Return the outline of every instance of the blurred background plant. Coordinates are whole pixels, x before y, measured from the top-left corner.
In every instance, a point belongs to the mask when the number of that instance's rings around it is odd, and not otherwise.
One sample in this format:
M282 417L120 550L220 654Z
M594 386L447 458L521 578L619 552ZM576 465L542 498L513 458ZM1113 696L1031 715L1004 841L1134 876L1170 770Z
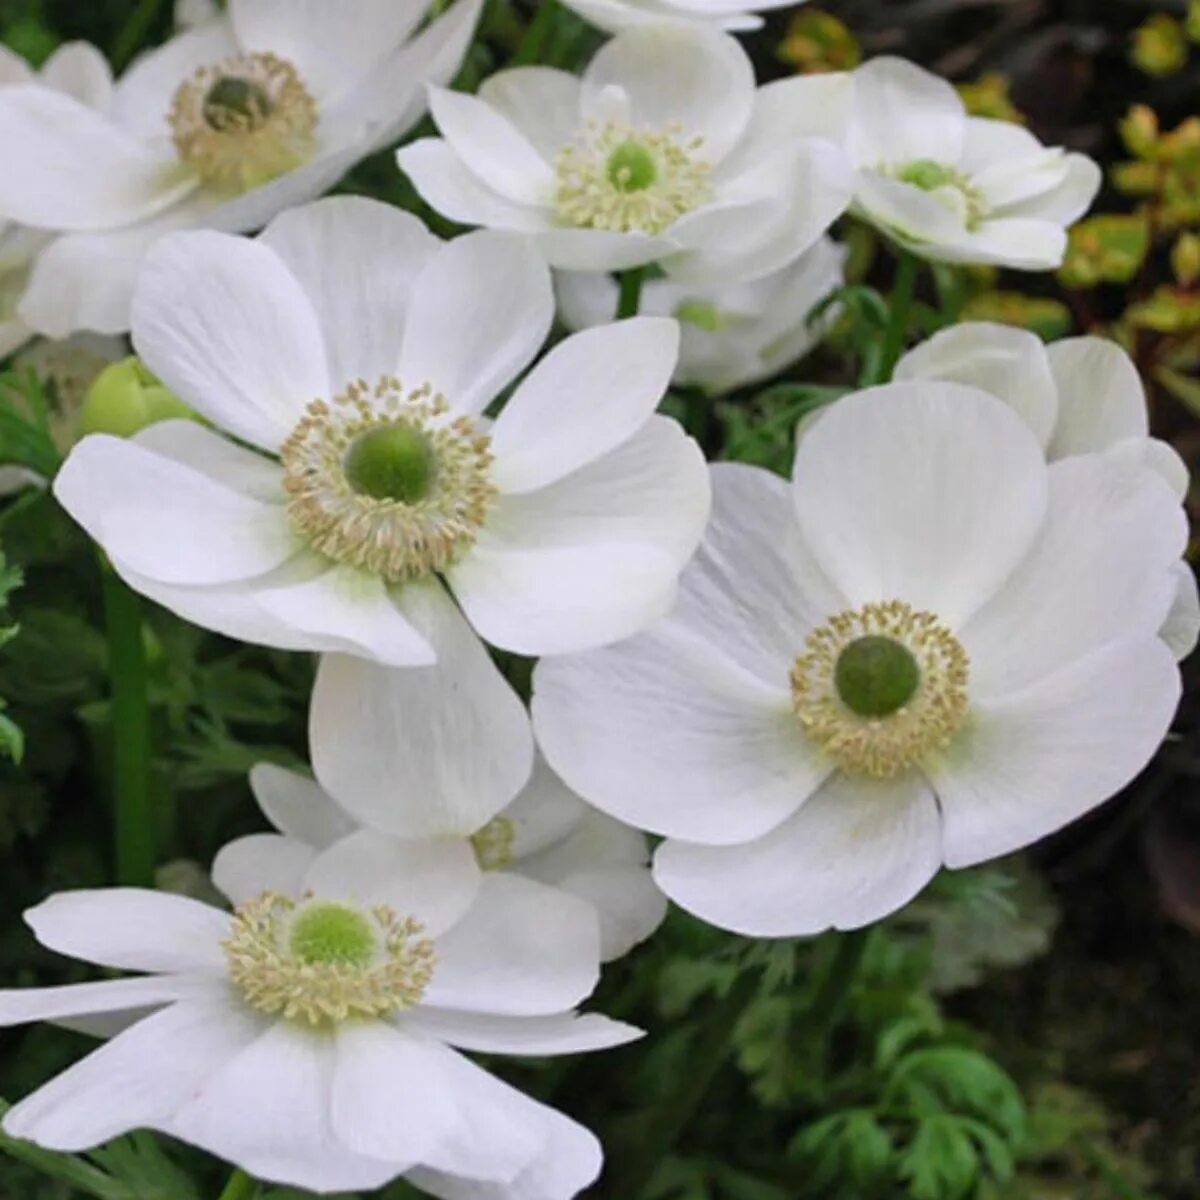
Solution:
M608 970L595 1007L651 1028L647 1042L597 1057L521 1066L517 1081L593 1125L607 1144L611 1171L598 1193L621 1200L1194 1200L1200 1178L1200 1061L1195 1014L1200 988L1200 710L1190 697L1161 756L1120 799L1027 855L981 870L943 876L919 900L864 938L747 944L674 912L660 936ZM847 69L878 53L902 54L954 81L972 113L1026 124L1045 141L1085 151L1105 164L1107 183L1094 215L1079 224L1057 277L941 267L923 273L910 334L973 318L1017 324L1050 339L1084 331L1115 337L1135 356L1147 385L1152 424L1196 469L1200 449L1200 2L1098 0L814 0L776 13L746 42L762 76ZM123 348L84 346L84 356L41 345L25 350L0 373L0 461L22 472L0 510L0 907L0 966L6 986L76 981L79 970L36 948L13 915L51 890L106 883L113 877L109 789L114 735L99 570L89 545L40 486L75 435L89 380ZM310 665L304 657L239 646L149 608L142 647L149 671L160 887L206 895L206 865L221 842L258 827L244 777L254 761L303 762ZM774 381L715 398L678 388L666 403L711 454L788 471L797 422L869 373L888 319L889 257L867 228L846 220L847 285L836 297L837 319L824 347ZM32 1200L184 1200L218 1193L220 1169L193 1151L136 1136L85 1158L54 1156L0 1141L0 1195ZM37 64L63 40L87 38L122 65L169 33L174 17L168 0L0 0L0 40ZM79 1035L41 1026L0 1038L0 1096L17 1097L79 1055ZM489 0L480 37L458 83L468 88L513 57L533 14L523 0ZM454 231L421 205L386 153L364 164L341 186L417 210L441 234ZM574 68L601 37L559 8L542 33L540 60ZM294 1200L300 1193L266 1188L264 1200ZM416 1194L400 1183L384 1193L393 1200ZM862 958L850 989L847 952ZM519 684L529 664L505 662Z

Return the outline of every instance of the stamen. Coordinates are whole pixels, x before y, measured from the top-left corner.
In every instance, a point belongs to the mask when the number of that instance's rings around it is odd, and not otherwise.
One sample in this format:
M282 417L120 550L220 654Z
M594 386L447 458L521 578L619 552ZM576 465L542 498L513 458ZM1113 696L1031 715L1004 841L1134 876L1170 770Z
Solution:
M556 167L558 182L555 207L563 223L574 227L626 232L660 233L681 216L707 202L711 198L710 165L699 156L703 138L683 139L682 127L674 123L659 133L610 122L601 127L591 123L579 136L560 151Z
M516 829L512 819L499 815L471 836L470 840L480 868L485 871L495 871L505 869L513 860Z
M309 159L314 151L318 107L292 65L268 52L234 57L214 66L201 68L175 92L168 118L176 150L181 160L213 187L237 193L253 189L292 170Z
M934 160L921 159L884 171L900 180L929 193L962 218L967 230L977 230L988 214L988 205L982 193L973 186L968 176L954 168Z
M473 544L497 492L489 480L490 442L468 417L449 418L447 400L426 385L407 393L397 379L385 376L372 387L358 380L331 401L313 401L281 449L289 516L294 527L322 554L398 583L445 570Z
M269 891L236 909L230 937L223 943L230 977L248 1004L259 1011L316 1026L358 1018L383 1017L418 1005L435 970L434 943L419 937L421 926L413 919L401 919L387 907L360 909L348 904L309 899L298 902Z
M968 710L967 687L969 660L961 644L930 612L916 611L902 601L888 601L837 614L810 634L790 673L794 715L808 735L847 772L891 778L919 762L925 755L946 745L963 724Z

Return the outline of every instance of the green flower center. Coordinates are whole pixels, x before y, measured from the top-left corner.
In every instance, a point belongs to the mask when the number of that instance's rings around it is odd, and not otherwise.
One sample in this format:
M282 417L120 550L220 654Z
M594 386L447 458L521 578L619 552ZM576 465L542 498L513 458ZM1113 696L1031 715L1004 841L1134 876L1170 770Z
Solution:
M951 168L932 160L919 160L903 166L899 173L899 178L903 181L926 191L933 191L941 187L960 183L959 175Z
M264 121L271 113L273 107L266 89L255 81L234 76L222 76L209 89L203 100L203 117L212 130L222 131L235 126L256 125Z
M406 504L414 504L426 498L432 489L437 473L437 458L430 438L421 430L406 422L398 422L367 431L354 440L345 455L344 468L346 479L354 492L379 500L388 500Z
M706 332L716 332L723 328L726 322L720 310L713 304L701 301L688 300L683 302L676 307L674 315L679 320L690 324Z
M630 139L621 143L609 154L606 165L606 172L609 182L620 191L627 193L641 191L651 186L659 176L655 157L651 150L638 140Z
M291 927L288 940L290 953L301 962L310 965L342 965L361 968L368 967L378 954L379 941L370 920L364 913L349 906L332 902L317 902L306 906L297 913Z
M850 710L860 716L875 718L889 716L902 708L912 699L920 683L920 672L916 659L909 649L894 639L880 635L868 635L855 639L842 649L836 661L834 681L839 696Z

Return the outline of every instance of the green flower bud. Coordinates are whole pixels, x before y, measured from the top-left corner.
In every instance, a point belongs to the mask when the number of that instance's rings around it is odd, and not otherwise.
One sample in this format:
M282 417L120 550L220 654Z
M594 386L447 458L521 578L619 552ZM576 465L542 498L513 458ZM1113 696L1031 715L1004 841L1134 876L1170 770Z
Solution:
M128 438L156 422L172 419L199 419L196 414L168 389L134 355L110 365L100 372L89 388L80 413L79 434L104 433Z

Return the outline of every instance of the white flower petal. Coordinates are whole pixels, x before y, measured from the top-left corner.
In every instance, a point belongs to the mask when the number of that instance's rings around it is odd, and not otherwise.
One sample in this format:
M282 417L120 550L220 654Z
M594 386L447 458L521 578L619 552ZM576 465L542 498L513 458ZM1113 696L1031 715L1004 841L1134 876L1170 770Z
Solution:
M165 1127L164 1131L236 1164L258 1179L324 1192L374 1189L389 1181L402 1167L353 1154L335 1135L330 1122L329 1098L334 1076L335 1042L324 1033L279 1019L196 1089L194 1096Z
M660 131L677 122L686 138L702 137L701 153L711 163L720 162L732 149L748 125L754 102L754 72L749 58L736 40L716 30L696 25L666 23L624 30L599 50L583 73L583 108L584 116L595 115L601 91L611 87L620 88L628 98L632 124Z
M273 451L288 437L308 402L329 396L330 382L317 316L299 284L271 249L254 241L206 231L174 234L157 241L147 255L133 300L133 339L135 348L151 370L186 403L239 438Z
M962 385L933 381L891 384L847 396L828 409L800 442L795 462L794 491L797 518L810 551L853 606L897 598L953 626L967 618L992 596L1032 543L1046 508L1047 472L1042 453L1028 426L998 399Z
M448 399L455 413L477 414L533 359L549 332L554 310L550 274L536 252L520 237L479 231L444 245L421 272L414 287L415 300L404 331L398 372L405 385L413 388L427 382Z
M394 1162L429 1164L478 1179L507 1181L524 1169L541 1151L545 1142L539 1105L448 1048L381 1025L358 1028L343 1026L337 1037L338 1059L332 1094L332 1117L340 1137L357 1151Z
M110 113L116 123L142 140L159 139L165 143L171 133L167 121L172 100L178 89L200 69L212 66L236 54L238 50L228 19L222 18L181 34L140 54L115 84Z
M372 382L394 372L402 334L416 278L441 244L414 216L389 205L357 196L336 196L285 212L265 229L260 239L276 253L305 290L323 331L332 387L337 391L356 378Z
M661 846L655 858L655 880L676 903L708 922L748 937L811 936L829 928L852 929L873 923L910 901L941 867L939 811L927 783L914 773L888 782L850 778L839 772L801 806L794 816L758 840L743 845L712 847L671 840Z
M952 867L965 867L1020 849L1051 833L1100 804L1128 784L1149 761L1168 730L1180 693L1179 673L1172 654L1158 638L1134 638L1109 644L1053 675L1002 699L974 705L970 722L941 757L924 765L942 808L945 863Z
M420 19L425 6L417 0L348 0L333 7L325 0L230 0L229 12L239 44L244 52L269 52L291 62L310 91L320 99L336 96L355 84L407 37Z
M528 1100L518 1092L507 1102L516 1109L516 1096L524 1101L522 1116L536 1122L540 1135L541 1151L524 1170L502 1182L482 1182L478 1178L422 1168L409 1172L405 1178L423 1191L443 1200L550 1200L578 1196L598 1177L603 1162L600 1143L589 1130L555 1110Z
M538 1017L489 1016L445 1010L423 1005L403 1015L401 1019L403 1029L471 1052L523 1056L547 1056L588 1052L626 1044L644 1037L643 1030L597 1014L564 1013Z
M857 165L873 168L883 165L900 165L923 160L956 165L963 152L966 118L963 104L951 84L911 62L893 57L880 57L869 61L854 72L855 92L847 146Z
M605 644L638 632L664 613L672 600L678 575L699 541L709 509L708 477L702 454L674 421L654 416L636 436L601 458L534 492L500 497L471 551L447 571L448 581L475 628L491 643L522 654L562 654Z
M1051 459L1103 450L1126 438L1148 436L1148 420L1144 388L1136 367L1124 350L1109 340L1097 337L1079 337L1058 342L1048 347L1047 353L1059 393L1059 419L1047 453Z
M551 228L536 232L535 243L551 266L562 269L589 271L615 271L648 264L678 251L678 244L667 234L655 237L636 231L626 233L605 230L574 228Z
M1045 192L1013 205L1007 210L1011 215L1056 223L1062 225L1071 225L1090 209L1103 183L1103 174L1099 165L1085 155L1072 153L1065 156L1065 176L1056 186Z
M590 810L571 835L560 843L514 863L513 869L528 877L561 889L594 905L600 921L602 962L619 958L658 929L667 912L666 898L654 883L648 869L649 851L645 835L601 813Z
M249 782L255 798L262 812L277 830L318 850L323 850L356 829L356 824L317 783L306 775L265 762L256 764L250 771Z
M31 83L36 81L36 74L24 57L5 45L0 45L0 86Z
M962 218L933 195L914 185L867 169L858 171L855 181L855 209L869 221L895 236L923 257L941 254L946 244L967 237Z
M813 792L831 769L801 733L792 713L784 662L777 686L767 684L725 656L718 646L671 617L643 635L602 651L542 661L535 671L533 713L538 740L549 762L574 790L607 813L635 827L708 844L733 844L757 837L781 823Z
M674 320L658 317L635 317L567 337L536 365L508 401L491 429L492 481L503 493L528 493L560 479L622 445L644 427L668 387L678 356L679 326Z
M481 886L481 873L469 840L458 838L441 838L422 840L401 840L363 829L342 839L315 857L302 880L301 893L312 892L316 897L352 901L368 906L384 905L402 917L419 921L423 936L437 937L460 921L474 902Z
M214 976L185 976L175 975L125 978L54 987L0 990L0 1025L9 1026L38 1021L61 1022L65 1019L107 1015L158 1008L178 1000L208 992L220 995L225 985Z
M474 905L459 922L436 940L436 968L425 992L425 1002L435 1007L486 1014L516 1016L552 1015L572 1008L590 995L599 978L599 933L595 911L589 904L530 880L506 873L485 873Z
M299 546L281 505L266 503L240 492L205 471L203 461L189 465L130 440L97 433L78 443L54 481L54 494L62 505L115 559L168 584L213 584L245 579L271 570L294 554Z
M111 229L150 217L186 196L195 186L191 177L160 157L91 108L64 93L34 84L0 88L0 141L5 151L5 170L0 175L0 216L42 229L83 231Z
M440 132L461 160L488 186L509 200L526 205L543 205L552 203L557 185L554 171L539 152L507 117L478 97L442 88L430 88L430 110Z
M529 778L533 757L532 738L524 706L448 597L434 586L404 588L401 599L407 613L436 648L438 665L399 670L340 655L321 660L309 715L312 758L317 779L348 813L367 825L401 837L470 836L509 803Z
M61 44L50 56L41 67L40 78L43 83L78 100L89 107L104 113L110 103L113 89L112 73L107 61L97 48L86 42L77 41Z
M970 689L973 699L1003 695L1046 677L1108 641L1155 632L1163 622L1175 591L1174 567L1187 541L1186 521L1176 499L1158 475L1135 462L1088 454L1059 462L1050 470L1050 497L1045 520L1028 553L995 596L962 627L958 634L971 659Z
M136 1128L166 1128L174 1111L186 1102L207 1077L235 1055L254 1037L257 1021L224 998L208 1001L180 1003L137 1022L9 1111L3 1123L8 1136L29 1140L48 1149L70 1152L89 1149Z
M928 248L926 256L936 261L971 264L991 264L1019 269L1040 271L1054 269L1061 265L1066 251L1066 235L1062 228L1048 221L1023 218L1004 218L985 221L979 229L957 238L950 244Z
M1009 326L980 322L969 322L944 329L906 354L895 367L895 381L938 379L976 387L1002 399L1025 421L1044 448L1049 442L1059 413L1058 390L1042 340L1030 332Z
M369 659L394 667L428 666L434 663L437 655L427 639L402 612L389 585L379 577L345 564L331 564L328 569L309 579L277 587L258 587L255 600L264 612L287 625L291 630L320 639L334 638L344 648Z
M588 809L583 800L570 790L548 765L539 753L535 759L533 774L527 784L501 815L513 825L514 839L512 849L513 858L519 860L528 855L534 855L566 837L579 825Z
M200 222L201 205L187 201L152 219L109 232L68 234L56 239L38 255L19 305L20 318L31 328L49 338L61 341L80 329L107 334L123 333L130 328L132 303L138 275L146 250L164 234L191 228Z
M245 836L226 844L214 858L211 871L213 884L236 907L269 891L292 897L300 895L305 876L317 853L314 848L290 837L265 833Z
M490 227L520 233L535 233L549 228L549 215L543 208L519 205L493 191L470 171L448 143L439 138L421 138L401 148L396 156L398 166L410 179L423 200L442 215L460 224Z
M1169 612L1159 634L1177 660L1181 661L1192 653L1200 639L1200 597L1194 572L1186 562L1179 562L1175 568L1176 592Z
M563 70L540 66L527 66L498 71L484 80L478 90L479 98L504 115L532 144L547 162L553 163L559 151L576 133L580 120L581 84L577 77Z

